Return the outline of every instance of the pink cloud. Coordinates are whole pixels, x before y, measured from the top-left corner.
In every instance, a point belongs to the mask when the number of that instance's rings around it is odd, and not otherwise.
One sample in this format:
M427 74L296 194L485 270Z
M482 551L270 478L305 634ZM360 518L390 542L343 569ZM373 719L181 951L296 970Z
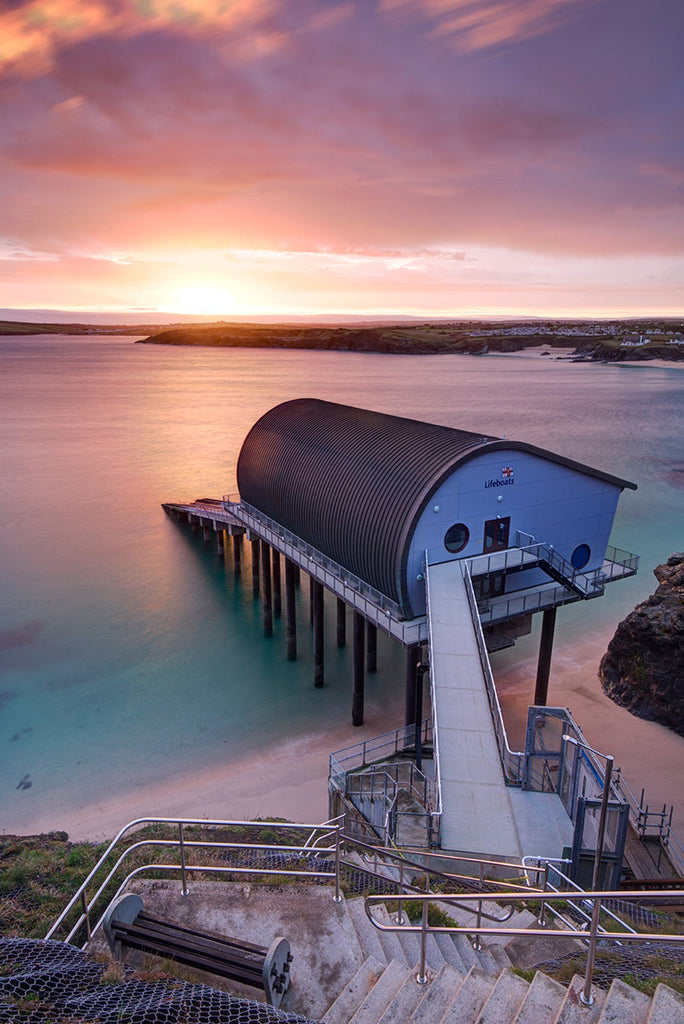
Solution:
M382 0L381 9L390 12L401 12L413 18L418 10L431 22L435 36L450 37L457 49L468 52L525 40L545 33L557 26L560 20L573 14L572 8L579 8L586 0Z
M339 254L339 266L388 260L395 280L408 273L407 260L437 288L444 280L435 268L459 264L475 245L554 254L678 253L682 250L680 60L667 16L671 0L656 0L646 13L641 0L620 0L621 19L615 20L616 0L587 5L574 0L501 2L439 0L373 5L304 0L295 5L269 0L231 4L203 3L164 3L137 4L27 0L0 14L0 54L13 61L0 76L0 182L3 200L1 231L11 251L90 255L117 260L179 252L242 250ZM112 267L89 263L92 280ZM485 36L517 45L484 45Z

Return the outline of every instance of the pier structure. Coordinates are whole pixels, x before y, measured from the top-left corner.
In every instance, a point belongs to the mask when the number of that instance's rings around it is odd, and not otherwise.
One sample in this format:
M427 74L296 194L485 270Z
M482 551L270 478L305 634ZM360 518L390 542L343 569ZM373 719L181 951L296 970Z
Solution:
M375 669L378 629L406 648L405 717L418 765L423 679L429 677L431 704L431 796L424 820L438 818L441 847L481 856L496 850L505 857L528 856L546 842L557 852L573 848L579 865L591 817L577 830L567 777L563 794L558 767L567 761L558 735L541 753L542 725L559 721L554 708L545 713L557 609L565 604L601 597L607 583L635 574L639 559L608 544L619 495L633 483L532 445L311 399L277 405L254 424L243 444L237 466L239 495L163 507L203 526L205 539L225 531L237 546L244 535L251 544L254 594L262 599L264 634L272 635L276 585L284 559L287 659L296 657L295 576L303 570L310 580L314 686L324 685L324 592L336 599L337 645L345 645L347 609L353 616L352 723L363 725L364 673ZM534 614L543 616L527 750L516 754L509 748L488 655L530 632ZM360 794L356 807L373 803Z

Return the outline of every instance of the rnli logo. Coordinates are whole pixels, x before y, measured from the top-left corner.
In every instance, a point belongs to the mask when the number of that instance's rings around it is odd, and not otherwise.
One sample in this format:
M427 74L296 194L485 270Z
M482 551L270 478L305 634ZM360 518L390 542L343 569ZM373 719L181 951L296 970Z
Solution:
M484 482L484 488L500 488L506 486L510 486L515 484L514 474L514 470L511 466L506 466L501 469L501 477L498 479L490 479Z

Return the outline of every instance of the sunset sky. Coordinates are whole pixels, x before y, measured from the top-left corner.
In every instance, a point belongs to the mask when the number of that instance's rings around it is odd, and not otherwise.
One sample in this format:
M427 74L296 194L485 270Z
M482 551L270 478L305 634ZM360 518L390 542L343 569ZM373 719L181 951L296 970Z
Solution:
M610 316L684 313L683 120L683 0L99 0L0 0L0 307L222 314L297 313Z

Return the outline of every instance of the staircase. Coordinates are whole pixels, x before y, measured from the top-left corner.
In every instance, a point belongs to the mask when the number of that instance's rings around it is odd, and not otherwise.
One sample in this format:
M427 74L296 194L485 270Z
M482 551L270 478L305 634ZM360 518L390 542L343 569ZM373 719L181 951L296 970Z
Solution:
M514 972L505 948L509 943L505 936L476 952L464 934L431 933L427 935L425 984L419 984L420 942L418 933L408 931L384 932L375 929L366 916L362 896L345 902L365 960L322 1017L325 1024L684 1024L684 998L663 984L658 986L652 999L616 978L607 992L593 987L594 1004L587 1008L579 999L585 981L577 975L568 988L538 971L530 984ZM524 927L532 922L532 915L525 911L511 919L511 927ZM376 915L381 922L390 923L390 915L384 910Z

